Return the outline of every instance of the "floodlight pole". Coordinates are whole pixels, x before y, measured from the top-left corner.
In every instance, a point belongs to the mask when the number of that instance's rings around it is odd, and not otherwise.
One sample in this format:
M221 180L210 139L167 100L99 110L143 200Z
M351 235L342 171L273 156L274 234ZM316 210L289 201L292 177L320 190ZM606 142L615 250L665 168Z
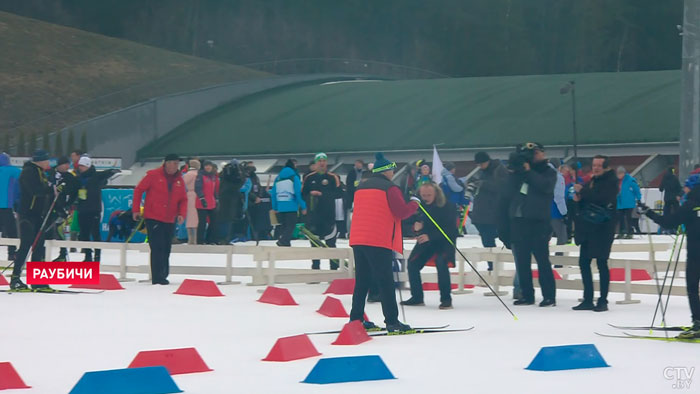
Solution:
M700 24L700 0L684 0L684 17L682 29L682 89L680 133L679 143L680 153L679 167L681 180L686 178L692 170L695 164L700 164L700 40L698 36Z
M575 85L575 81L571 79L565 86L560 89L561 94L571 93L572 103L572 115L573 137L574 164L575 176L574 182L578 182L578 165L579 163L577 150L578 146L577 130L576 115L576 102Z

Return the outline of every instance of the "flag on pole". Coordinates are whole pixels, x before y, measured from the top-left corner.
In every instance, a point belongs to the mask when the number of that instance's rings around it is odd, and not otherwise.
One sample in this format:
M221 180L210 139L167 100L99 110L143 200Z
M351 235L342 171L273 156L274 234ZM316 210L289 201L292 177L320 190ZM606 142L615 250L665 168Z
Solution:
M438 153L436 146L434 145L433 157L432 164L432 181L439 185L442 181L442 171L444 167Z

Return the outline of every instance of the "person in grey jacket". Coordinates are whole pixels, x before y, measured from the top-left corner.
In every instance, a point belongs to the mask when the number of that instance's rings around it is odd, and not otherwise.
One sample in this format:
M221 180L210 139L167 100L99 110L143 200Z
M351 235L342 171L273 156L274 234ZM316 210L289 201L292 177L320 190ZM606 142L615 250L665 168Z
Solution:
M557 239L557 245L565 245L568 241L567 227L565 219L568 212L565 194L566 194L564 177L558 169L561 162L555 158L550 161L550 167L556 171L557 178L554 190L554 198L552 202L551 213L551 223L553 234ZM557 252L557 255L564 255L561 252Z

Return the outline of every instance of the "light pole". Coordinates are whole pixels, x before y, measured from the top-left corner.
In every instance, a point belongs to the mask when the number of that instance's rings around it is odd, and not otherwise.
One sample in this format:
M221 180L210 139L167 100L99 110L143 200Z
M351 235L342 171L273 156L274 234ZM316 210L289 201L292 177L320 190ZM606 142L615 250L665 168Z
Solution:
M563 86L560 90L560 94L564 95L570 93L572 98L572 115L573 137L574 164L575 174L575 178L574 182L578 182L578 167L579 163L577 151L577 145L578 147L577 138L576 109L575 81L571 80Z

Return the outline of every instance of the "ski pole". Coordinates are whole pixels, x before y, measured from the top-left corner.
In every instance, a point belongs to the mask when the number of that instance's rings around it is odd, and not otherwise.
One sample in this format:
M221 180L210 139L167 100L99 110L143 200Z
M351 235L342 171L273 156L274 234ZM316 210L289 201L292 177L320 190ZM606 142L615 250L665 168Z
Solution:
M43 234L49 217L51 214L58 199L62 193L59 192L55 197L52 202L41 224L41 225L38 229L37 234L34 240L27 253L23 259L20 266L23 267L29 257L34 250L38 241ZM4 268L0 275L4 274L4 272L14 265L14 261Z
M654 278L657 291L660 295L660 298L663 294L663 288L659 285L659 281L657 268L656 264L655 253L653 242L650 229L650 222L649 218L645 216L647 225L649 247L650 259L652 259L652 264L654 272ZM666 322L665 315L666 317L666 310L662 305L661 309L662 317L662 325L665 326ZM670 260L669 263L670 266Z
M679 236L677 236L674 241L669 260L661 287L659 295L650 327L653 327L658 311L660 307L665 309L662 304L663 292L665 288L666 282L672 261L673 261L674 252L676 252L676 248L678 241ZM683 241L683 237L681 237L681 242L679 248L682 248ZM650 329L650 334L654 331ZM680 233L680 226L679 231ZM675 269L674 274L675 276Z
M500 302L513 317L516 320L518 320L517 316L515 315L498 294L479 272L476 268L457 247L455 244L437 223L433 218L425 209L421 203L418 203L421 210L429 219L436 227L447 240L450 243L482 281L496 297Z
M144 222L145 218L143 217L141 217L141 218L130 235L125 241L125 243L129 243L130 241L136 233L137 232L138 232L139 227L141 227Z
M395 288L399 295L400 304L402 315L403 322L407 324L407 322L405 314L405 307L404 307L402 294L401 287L399 279L399 273L398 268L395 272L395 276L396 280ZM393 262L397 260L395 256L392 260L392 271L393 269Z
M665 309L667 312L668 308L668 303L669 303L672 290L673 283L677 272L677 269L680 257L680 254L682 250L682 246L683 240L685 237L685 233L682 234L683 237L681 241L681 246L677 251L676 259L673 273L670 284L668 289L668 293L665 305Z

